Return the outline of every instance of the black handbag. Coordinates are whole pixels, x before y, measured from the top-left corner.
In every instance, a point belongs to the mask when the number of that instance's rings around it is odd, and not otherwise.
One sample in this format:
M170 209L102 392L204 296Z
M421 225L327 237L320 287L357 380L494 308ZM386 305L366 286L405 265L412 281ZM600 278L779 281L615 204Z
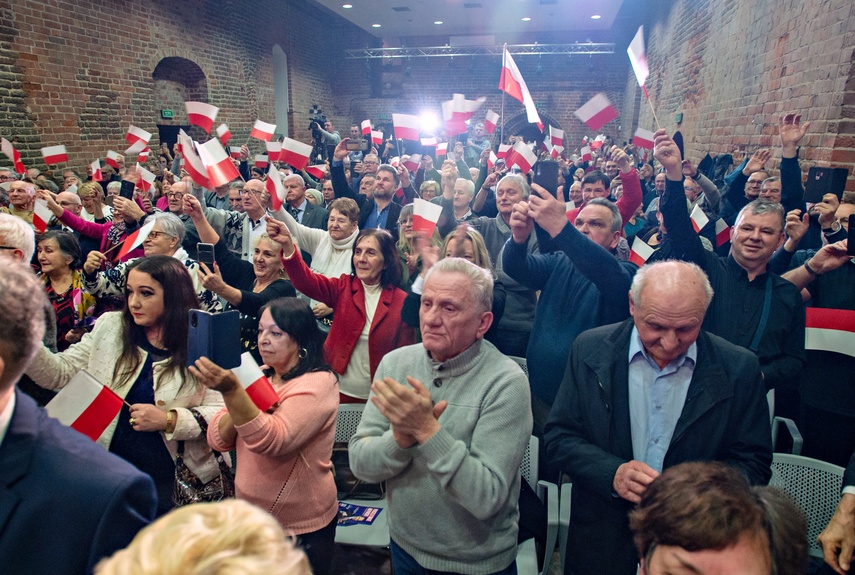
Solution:
M213 502L228 498L232 498L235 494L233 473L220 452L212 449L212 456L218 461L219 475L206 483L202 482L196 474L186 466L183 459L184 447L184 441L178 441L175 468L175 478L173 494L173 501L177 507L202 502ZM189 409L201 428L204 437L207 433L208 425L203 416L195 409Z

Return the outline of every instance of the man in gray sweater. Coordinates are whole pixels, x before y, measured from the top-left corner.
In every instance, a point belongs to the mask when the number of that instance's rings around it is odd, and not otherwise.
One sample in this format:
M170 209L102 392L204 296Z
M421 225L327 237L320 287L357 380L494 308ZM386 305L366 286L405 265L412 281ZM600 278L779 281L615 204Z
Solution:
M492 324L492 278L490 273L460 258L445 258L432 267L426 278L419 314L423 343L402 348L385 355L377 370L370 397L357 432L350 441L350 465L356 477L370 482L387 481L393 571L398 575L407 575L435 571L471 574L515 574L518 521L519 466L532 429L528 383L521 369L482 337Z

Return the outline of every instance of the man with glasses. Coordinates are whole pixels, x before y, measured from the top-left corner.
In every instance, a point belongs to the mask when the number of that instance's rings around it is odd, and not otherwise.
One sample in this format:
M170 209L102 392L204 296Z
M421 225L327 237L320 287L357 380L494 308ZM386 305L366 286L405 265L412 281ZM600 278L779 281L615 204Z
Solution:
M380 165L379 157L373 153L371 154L366 154L363 161L355 166L352 166L357 175L353 177L350 186L351 190L355 193L359 193L360 189L360 184L363 177L370 176L375 177Z

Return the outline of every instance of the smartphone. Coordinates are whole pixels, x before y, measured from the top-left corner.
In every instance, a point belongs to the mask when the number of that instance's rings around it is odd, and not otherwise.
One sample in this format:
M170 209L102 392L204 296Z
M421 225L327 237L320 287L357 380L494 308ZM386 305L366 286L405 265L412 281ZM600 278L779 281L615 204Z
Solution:
M855 256L855 241L853 241L853 234L855 234L855 214L849 215L848 224L849 225L848 230L849 234L847 238L847 254L851 256Z
M215 260L214 249L214 245L209 243L201 243L197 243L197 261L200 263L204 263L208 266L209 270L213 270Z
M533 182L539 185L545 189L554 197L556 197L558 185L558 173L559 167L558 162L551 160L542 160L535 163L533 167Z
M132 201L135 188L134 182L123 180L121 181L120 196Z
M357 139L349 139L346 143L346 149L350 151L362 151L367 150L367 141L361 138Z
M188 326L188 349L187 366L193 365L197 359L204 356L223 369L231 369L239 366L241 362L240 356L241 352L239 314L237 310L218 313L211 313L206 311L193 309L189 311Z

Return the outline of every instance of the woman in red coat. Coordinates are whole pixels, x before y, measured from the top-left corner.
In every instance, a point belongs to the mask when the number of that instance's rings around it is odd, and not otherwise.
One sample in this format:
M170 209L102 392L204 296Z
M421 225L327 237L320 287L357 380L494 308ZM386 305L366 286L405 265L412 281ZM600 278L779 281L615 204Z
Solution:
M269 237L282 245L281 255L284 268L296 290L334 309L334 320L324 346L327 360L333 369L340 375L339 384L342 403L361 403L367 400L374 374L382 357L391 350L414 343L413 329L402 322L401 311L407 294L398 288L402 273L400 261L391 235L386 230L378 229L361 230L354 244L351 276L343 275L338 278L328 278L312 272L302 259L285 225L277 221L268 219L267 230Z

